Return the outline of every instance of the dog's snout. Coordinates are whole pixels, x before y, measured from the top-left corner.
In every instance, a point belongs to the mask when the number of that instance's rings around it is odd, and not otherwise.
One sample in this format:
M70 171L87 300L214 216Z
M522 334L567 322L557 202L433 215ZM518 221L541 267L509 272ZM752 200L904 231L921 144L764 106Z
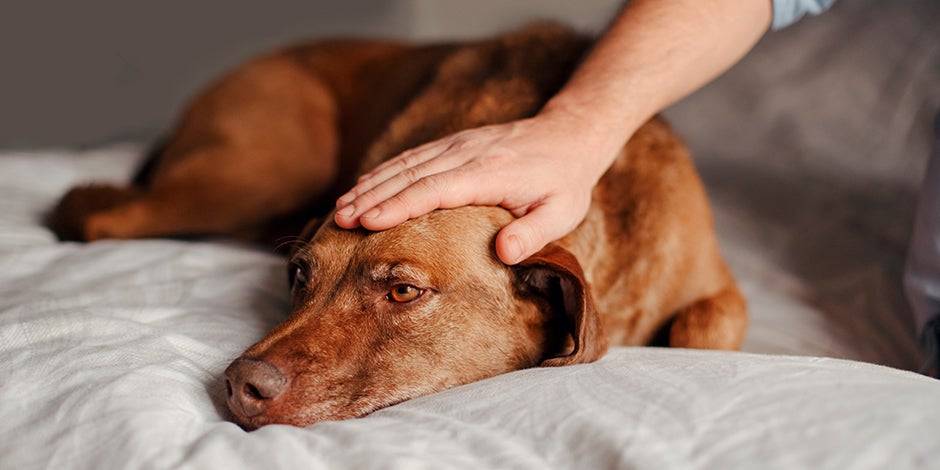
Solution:
M287 379L279 369L270 363L255 359L238 358L225 370L227 399L228 405L232 412L247 418L253 417L263 413L270 404L274 400L286 390L288 384Z

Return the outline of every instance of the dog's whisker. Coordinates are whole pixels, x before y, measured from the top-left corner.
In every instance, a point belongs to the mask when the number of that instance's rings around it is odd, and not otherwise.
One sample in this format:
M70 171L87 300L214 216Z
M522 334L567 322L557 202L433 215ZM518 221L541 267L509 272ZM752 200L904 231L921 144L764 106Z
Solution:
M293 248L300 245L306 241L304 239L298 236L286 236L280 238L276 240L276 244L274 248L275 251L279 251L286 247Z

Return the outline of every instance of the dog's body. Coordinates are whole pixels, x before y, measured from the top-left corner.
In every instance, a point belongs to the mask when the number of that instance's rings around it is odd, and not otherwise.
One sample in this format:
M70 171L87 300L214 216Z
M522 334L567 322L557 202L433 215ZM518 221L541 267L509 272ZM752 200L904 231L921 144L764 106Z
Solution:
M559 26L539 25L492 40L466 45L415 46L376 41L333 41L298 47L254 61L233 72L196 99L141 188L123 189L96 186L77 188L65 196L54 214L53 225L62 237L86 240L198 234L259 235L293 217L326 216L326 222L309 224L292 255L294 312L290 319L249 350L228 369L229 405L238 421L250 427L276 422L304 424L324 419L357 416L401 400L519 368L593 361L603 355L608 345L645 345L662 331L670 346L734 349L741 345L747 321L745 303L717 248L707 198L685 148L662 121L654 119L639 129L595 189L587 218L575 231L514 268L496 261L492 246L493 235L512 218L507 211L487 206L440 210L378 234L337 228L328 213L333 199L354 182L355 175L409 148L464 129L529 117L560 87L590 42Z

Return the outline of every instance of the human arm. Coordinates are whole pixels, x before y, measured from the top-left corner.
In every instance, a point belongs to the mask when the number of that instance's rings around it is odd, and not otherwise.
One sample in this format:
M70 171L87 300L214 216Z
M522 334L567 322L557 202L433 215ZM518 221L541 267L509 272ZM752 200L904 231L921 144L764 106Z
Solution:
M373 230L386 229L433 210L474 204L503 206L519 217L499 232L495 246L500 259L509 264L521 261L548 243L565 235L585 217L592 189L631 134L651 116L714 78L739 60L767 30L771 19L770 1L711 0L635 0L626 6L563 88L534 118L465 131L403 153L363 176L359 183L337 202L336 224L349 228L360 225Z

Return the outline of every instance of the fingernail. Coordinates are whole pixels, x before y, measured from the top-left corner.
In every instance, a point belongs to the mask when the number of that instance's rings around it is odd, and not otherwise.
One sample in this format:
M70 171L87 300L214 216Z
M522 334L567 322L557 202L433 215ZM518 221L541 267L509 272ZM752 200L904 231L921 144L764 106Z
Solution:
M363 214L362 217L363 218L371 219L379 216L381 212L381 208L376 207L372 209Z
M337 201L337 207L340 207L345 206L351 202L355 198L351 193L347 193L339 198Z
M517 262L522 255L522 246L517 236L513 235L509 235L507 239L507 255L511 264Z
M347 206L337 212L338 215L344 217L348 217L352 216L355 212L355 206L351 205L347 205Z

